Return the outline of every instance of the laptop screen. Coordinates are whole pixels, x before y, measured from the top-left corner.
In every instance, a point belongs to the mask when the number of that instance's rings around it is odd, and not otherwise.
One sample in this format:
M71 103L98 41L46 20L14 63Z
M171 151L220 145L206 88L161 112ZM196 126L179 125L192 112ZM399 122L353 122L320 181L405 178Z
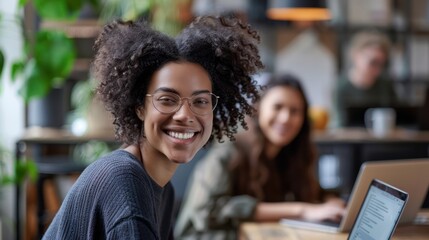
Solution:
M378 180L373 180L371 183L358 215L348 238L350 240L357 240L361 239L370 240L389 240L395 229L405 205L408 198L408 194L385 183Z

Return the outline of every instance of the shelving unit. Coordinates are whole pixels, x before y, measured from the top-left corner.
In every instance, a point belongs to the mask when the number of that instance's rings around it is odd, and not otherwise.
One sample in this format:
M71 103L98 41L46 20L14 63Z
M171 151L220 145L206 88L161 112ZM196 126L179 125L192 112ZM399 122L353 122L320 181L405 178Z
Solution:
M42 128L38 134L29 136L25 136L17 141L16 148L16 153L17 157L27 156L34 161L35 161L39 171L39 177L36 183L28 185L25 189L26 194L22 196L19 189L17 189L16 197L21 204L25 202L26 210L24 214L22 206L18 203L16 207L17 216L16 235L16 239L40 239L45 231L48 224L52 219L54 206L50 205L49 199L53 199L57 201L54 205L60 204L57 192L47 193L49 189L53 190L54 182L52 179L58 176L77 176L87 166L82 163L82 159L75 159L73 152L76 147L91 141L99 141L107 143L111 145L117 145L113 135L93 136L87 136L83 137L71 136L68 132L64 136L62 129ZM80 19L73 21L42 21L37 15L34 9L30 6L25 8L24 19L24 24L26 31L30 38L34 36L37 31L44 30L59 30L65 33L74 43L76 51L76 58L71 72L62 87L65 101L64 115L72 109L70 101L72 88L77 82L89 80L89 72L94 53L92 48L95 40L102 28L101 25L97 19ZM30 132L35 129L28 125L28 106L26 106L26 127L31 127L26 130L26 133ZM25 214L25 222L20 223L19 220ZM25 201L21 201L24 197Z
M104 142L113 148L117 148L120 144L111 136L87 136L79 137L72 135L66 131L46 130L42 129L38 131L27 131L25 135L16 142L16 159L22 159L25 157L36 162L38 169L38 177L37 182L26 186L27 194L24 208L19 204L16 205L16 218L19 219L22 215L25 208L25 238L21 238L22 227L18 221L16 225L16 239L41 239L47 227L52 220L55 213L59 208L61 201L59 194L60 190L55 188L52 179L59 176L77 176L84 170L87 165L82 159L76 159L73 154L73 150L80 145L96 140ZM21 203L21 192L18 185L16 192L17 203Z
M418 105L423 102L425 89L429 86L429 71L423 75L413 72L417 64L421 64L429 66L429 32L429 17L427 27L419 26L415 25L413 17L415 16L413 10L416 7L412 4L424 4L424 1L394 0L388 1L391 6L390 12L391 14L388 24L378 24L374 25L366 24L358 24L351 22L346 17L342 20L343 24L334 23L333 26L336 30L337 34L341 36L339 46L340 53L338 56L339 60L339 69L344 69L345 65L344 53L350 38L357 32L370 29L379 31L385 33L391 40L393 44L393 54L400 52L400 69L392 64L390 65L389 76L395 84L399 96L407 103L411 105ZM424 56L422 60L427 62L423 64L415 58L413 49L414 45L413 40L416 36L425 38L426 52L418 52ZM347 12L350 11L349 6L350 0L340 1L342 11L346 13L344 16L347 16Z
M376 30L385 33L391 40L394 46L393 50L394 60L390 65L389 76L396 84L399 96L411 104L420 104L424 99L424 89L429 86L429 67L424 75L413 72L418 64L429 66L429 15L426 26L416 24L414 19L415 15L413 11L416 7L413 4L427 4L426 8L429 9L429 1L419 0L387 0L382 2L390 3L391 8L389 20L381 23L370 21L356 23L351 20L351 11L356 11L356 9L351 9L350 3L356 4L360 2L365 5L369 1L339 0L332 0L336 5L335 9L339 12L334 15L334 19L328 22L313 23L312 28L321 35L330 35L329 39L334 42L328 43L324 42L336 57L337 63L338 75L342 72L346 66L346 58L345 56L349 41L353 36L353 34L363 30ZM280 33L288 32L292 38L296 35L300 33L291 22L285 21L276 21L268 19L265 15L266 6L260 6L258 10L249 9L248 14L251 23L262 31L267 33L267 39L271 54L277 54L275 47L275 40ZM415 42L413 42L417 36L426 47L423 51L415 51ZM268 65L268 71L272 71L271 61L275 57L271 56L267 61ZM415 52L419 53L420 60L416 60ZM383 1L372 1L371 4L378 4Z

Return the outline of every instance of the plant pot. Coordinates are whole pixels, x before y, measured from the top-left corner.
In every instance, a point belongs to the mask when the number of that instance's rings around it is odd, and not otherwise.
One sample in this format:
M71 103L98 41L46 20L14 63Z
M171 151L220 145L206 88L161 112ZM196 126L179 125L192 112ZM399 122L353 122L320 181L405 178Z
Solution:
M62 128L65 122L67 109L66 104L67 103L65 91L63 88L55 88L50 91L48 95L42 98L38 99L31 100L28 105L27 114L27 123L28 127L32 127L36 126L38 127L53 128Z

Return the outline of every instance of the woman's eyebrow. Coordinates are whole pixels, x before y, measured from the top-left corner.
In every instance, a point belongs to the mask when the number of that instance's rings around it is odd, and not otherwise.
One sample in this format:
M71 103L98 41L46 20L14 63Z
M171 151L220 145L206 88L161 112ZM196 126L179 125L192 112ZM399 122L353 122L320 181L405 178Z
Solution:
M174 93L178 95L180 94L174 89L172 88L163 87L161 87L157 89L153 92L161 92L159 91L166 92Z
M208 90L197 90L199 91L195 91L191 94L194 95L196 95L202 93L210 93L210 91Z
M161 87L157 89L153 92L158 92L162 91L163 92L167 92L174 93L180 96L179 92L176 90L172 88L162 87ZM210 93L210 91L208 90L197 90L192 93L192 95L197 95L203 93Z

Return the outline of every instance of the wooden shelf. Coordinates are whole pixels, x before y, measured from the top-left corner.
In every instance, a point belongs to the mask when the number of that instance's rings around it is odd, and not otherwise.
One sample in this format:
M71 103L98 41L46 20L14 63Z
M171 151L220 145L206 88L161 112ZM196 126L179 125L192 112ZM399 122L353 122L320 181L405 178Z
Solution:
M62 30L71 38L93 38L97 37L100 32L102 28L101 23L97 20L78 20L73 22L61 21L43 21L41 24L41 28L44 29Z

